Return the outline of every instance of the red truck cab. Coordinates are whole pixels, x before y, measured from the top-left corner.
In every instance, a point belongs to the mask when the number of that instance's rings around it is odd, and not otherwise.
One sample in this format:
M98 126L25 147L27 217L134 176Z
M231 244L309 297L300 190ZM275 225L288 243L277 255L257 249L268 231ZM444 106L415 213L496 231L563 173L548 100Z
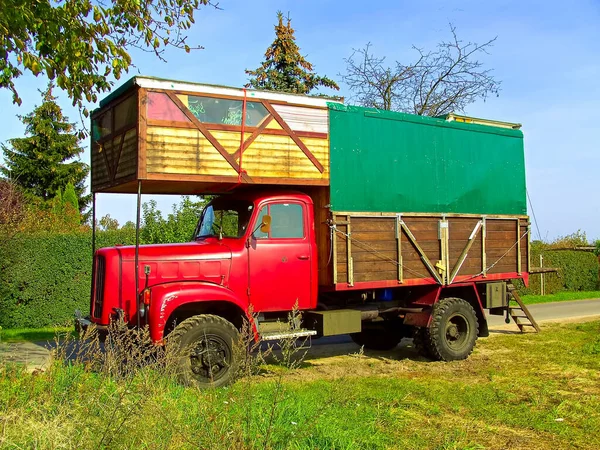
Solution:
M297 304L298 309L315 309L317 302L317 251L315 237L312 200L309 196L299 193L249 193L242 195L221 196L207 205L201 216L191 242L178 244L143 245L139 247L138 284L142 293L136 302L135 247L128 246L99 249L96 253L95 272L91 310L92 321L99 326L107 326L120 312L128 323L137 324L139 314L140 325L148 325L154 342L160 342L176 323L200 312L220 313L237 326L251 306L255 313L288 312ZM270 217L270 227L261 227L266 216Z

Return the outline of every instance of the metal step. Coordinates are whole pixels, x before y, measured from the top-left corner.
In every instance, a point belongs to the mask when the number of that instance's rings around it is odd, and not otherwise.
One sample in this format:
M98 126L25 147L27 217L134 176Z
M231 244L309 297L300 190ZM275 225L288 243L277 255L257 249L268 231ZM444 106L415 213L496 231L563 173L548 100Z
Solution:
M507 288L510 296L508 301L515 301L519 306L509 306L508 311L511 317L523 333L523 327L533 327L536 332L540 332L540 328L527 308L522 301L514 285L508 283Z
M262 341L269 341L285 339L294 339L308 337L316 335L318 331L312 330L301 329L297 330L293 330L282 332L270 332L261 334L260 336Z

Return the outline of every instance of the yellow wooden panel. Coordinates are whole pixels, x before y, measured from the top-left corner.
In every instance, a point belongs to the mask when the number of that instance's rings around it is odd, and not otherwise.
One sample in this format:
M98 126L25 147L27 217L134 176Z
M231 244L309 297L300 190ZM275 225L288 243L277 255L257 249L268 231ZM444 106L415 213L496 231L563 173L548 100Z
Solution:
M188 97L188 95L182 94L176 94L177 96L185 106L189 108Z
M261 135L244 151L243 166L250 176L321 179L328 179L329 152L327 139L319 139L311 138L309 143L307 138L303 139L304 143L326 170L321 174L315 166L289 136L269 135Z
M274 129L281 130L283 129L276 120L271 120L269 124L267 124L266 128L269 129Z
M170 173L200 175L222 175L237 176L237 173L231 166L198 130L156 127L148 127L147 134L147 172L152 173Z
M218 141L230 154L234 154L240 146L240 142L241 132L224 131L212 130L211 133ZM244 140L250 137L251 133L246 131L244 134Z
M234 176L238 174L198 130L156 127L149 127L147 142L147 172L152 173L165 173L199 175L224 175ZM244 152L242 166L250 177L279 178L299 178L325 180L329 179L329 148L328 139L310 138L301 138L304 143L314 156L324 167L324 173L320 172L289 136L261 134ZM240 147L240 132L216 131L210 132L231 155Z

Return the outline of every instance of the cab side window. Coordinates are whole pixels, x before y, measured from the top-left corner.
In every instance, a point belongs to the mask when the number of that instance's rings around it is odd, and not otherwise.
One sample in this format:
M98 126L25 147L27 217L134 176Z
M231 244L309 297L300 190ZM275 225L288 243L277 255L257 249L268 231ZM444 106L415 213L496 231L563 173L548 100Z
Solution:
M304 224L303 209L302 205L295 203L276 203L265 206L261 210L258 218L259 224L265 215L269 214L272 218L270 234L264 233L259 230L255 233L255 237L260 239L271 238L304 238Z

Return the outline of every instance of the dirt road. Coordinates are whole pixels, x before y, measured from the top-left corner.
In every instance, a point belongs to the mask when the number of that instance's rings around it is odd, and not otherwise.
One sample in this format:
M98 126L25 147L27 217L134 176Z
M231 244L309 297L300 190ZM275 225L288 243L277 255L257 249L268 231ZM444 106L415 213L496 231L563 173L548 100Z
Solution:
M563 322L581 320L600 319L600 299L594 299L532 305L528 307L538 323L553 321ZM8 361L27 365L30 369L42 368L48 363L50 356L50 344L46 342L21 342L19 343L0 343L0 363ZM351 341L347 335L312 340L312 347L307 356L311 359L326 356L331 356L355 353L359 350L358 346ZM497 333L518 332L518 327L513 323L506 325L503 317L495 316L488 316L489 326L492 334ZM406 345L410 341L405 339L401 345Z

